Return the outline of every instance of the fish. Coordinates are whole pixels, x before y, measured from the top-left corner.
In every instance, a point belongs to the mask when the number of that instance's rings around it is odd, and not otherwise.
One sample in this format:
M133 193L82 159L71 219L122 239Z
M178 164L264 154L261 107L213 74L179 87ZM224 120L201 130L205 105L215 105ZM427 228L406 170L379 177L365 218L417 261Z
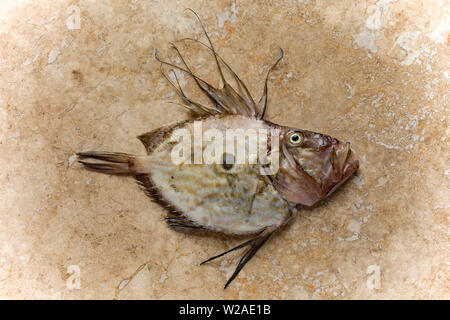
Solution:
M350 142L342 142L328 135L274 123L264 118L268 102L268 77L285 55L280 47L280 55L268 70L265 79L263 93L258 102L254 100L245 84L217 52L202 21L194 11L189 9L196 17L207 39L206 43L189 37L179 40L192 42L207 50L213 56L222 86L215 87L196 75L175 43L170 43L178 57L178 63L163 60L155 50L155 58L160 64L161 74L173 87L185 107L191 111L192 117L183 121L152 130L137 137L145 147L146 155L134 155L120 152L86 151L77 153L78 160L86 169L107 174L133 176L145 193L166 211L165 220L170 228L180 231L247 237L248 240L229 250L204 260L202 265L239 249L245 249L234 271L225 284L225 290L244 267L271 236L293 220L300 208L311 207L329 196L354 174L360 166L358 160L351 160ZM210 104L201 103L186 95L178 80L176 70L190 76L201 91L209 100ZM172 73L172 79L166 71L168 67ZM231 85L227 78L231 78L235 85ZM206 133L214 132L207 138Z

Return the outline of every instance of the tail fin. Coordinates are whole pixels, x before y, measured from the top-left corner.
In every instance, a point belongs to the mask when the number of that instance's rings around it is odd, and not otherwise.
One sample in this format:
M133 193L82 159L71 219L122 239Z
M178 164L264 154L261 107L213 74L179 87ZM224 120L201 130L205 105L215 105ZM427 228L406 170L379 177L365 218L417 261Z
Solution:
M133 175L137 174L136 158L135 156L123 153L107 152L103 152L90 151L84 152L77 153L78 159L99 160L101 161L87 162L82 160L78 160L78 162L82 163L86 168L94 171L108 174L127 175Z

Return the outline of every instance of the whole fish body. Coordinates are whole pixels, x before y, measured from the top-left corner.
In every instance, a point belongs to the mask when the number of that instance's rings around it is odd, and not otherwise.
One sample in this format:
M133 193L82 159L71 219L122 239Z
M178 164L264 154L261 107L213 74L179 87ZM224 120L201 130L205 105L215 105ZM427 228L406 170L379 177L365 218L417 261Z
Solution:
M350 151L349 145L329 136L305 130L278 125L263 119L267 103L267 84L269 73L283 57L283 51L267 74L263 96L256 104L245 85L220 56L216 52L199 18L209 45L190 39L210 50L216 62L223 86L216 88L196 76L185 62L177 47L173 45L184 66L179 66L155 56L162 66L168 66L186 73L193 78L199 87L213 103L213 107L201 104L187 97L181 88L176 86L162 70L162 74L172 84L184 103L196 116L192 119L157 129L138 137L145 146L147 155L138 156L121 153L91 151L78 153L79 161L90 170L109 174L132 175L152 199L167 210L166 222L173 228L182 230L209 231L242 236L254 235L251 239L228 251L208 259L204 263L241 248L247 247L235 271L226 284L225 289L244 266L272 234L291 219L299 206L311 206L329 195L350 177L358 169L359 161L349 161ZM275 172L268 171L267 164L255 159L241 163L236 161L236 156L226 148L224 153L214 155L223 160L210 163L192 161L215 142L202 138L200 149L193 143L188 144L181 161L174 161L174 153L180 144L178 136L181 130L185 136L194 137L199 123L203 133L213 129L217 136L226 137L228 131L251 130L255 132L276 132L265 143L267 153L278 154ZM247 157L250 146L260 141L248 139L243 145L236 144L235 150L244 149ZM226 72L236 81L236 91L225 79ZM277 147L272 146L275 138L279 141Z

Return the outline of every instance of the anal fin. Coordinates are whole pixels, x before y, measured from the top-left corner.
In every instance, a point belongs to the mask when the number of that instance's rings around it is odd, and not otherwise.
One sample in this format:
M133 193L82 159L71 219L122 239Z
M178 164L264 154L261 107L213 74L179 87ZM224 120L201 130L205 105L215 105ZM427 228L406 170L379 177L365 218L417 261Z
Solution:
M173 228L187 230L195 230L199 231L204 229L203 227L188 219L183 216L179 215L170 215L165 218L165 219L168 225Z

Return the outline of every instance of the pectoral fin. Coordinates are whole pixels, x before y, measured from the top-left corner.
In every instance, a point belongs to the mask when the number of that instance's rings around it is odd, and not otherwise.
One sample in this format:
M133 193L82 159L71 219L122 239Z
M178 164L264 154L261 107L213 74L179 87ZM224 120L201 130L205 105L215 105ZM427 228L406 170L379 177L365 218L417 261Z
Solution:
M242 269L247 263L256 253L263 245L267 241L274 231L274 228L266 228L258 234L253 238L225 252L218 255L212 257L202 262L201 265L218 258L233 251L249 246L247 250L243 255L240 260L235 270L224 286L225 290L228 286L236 277Z

